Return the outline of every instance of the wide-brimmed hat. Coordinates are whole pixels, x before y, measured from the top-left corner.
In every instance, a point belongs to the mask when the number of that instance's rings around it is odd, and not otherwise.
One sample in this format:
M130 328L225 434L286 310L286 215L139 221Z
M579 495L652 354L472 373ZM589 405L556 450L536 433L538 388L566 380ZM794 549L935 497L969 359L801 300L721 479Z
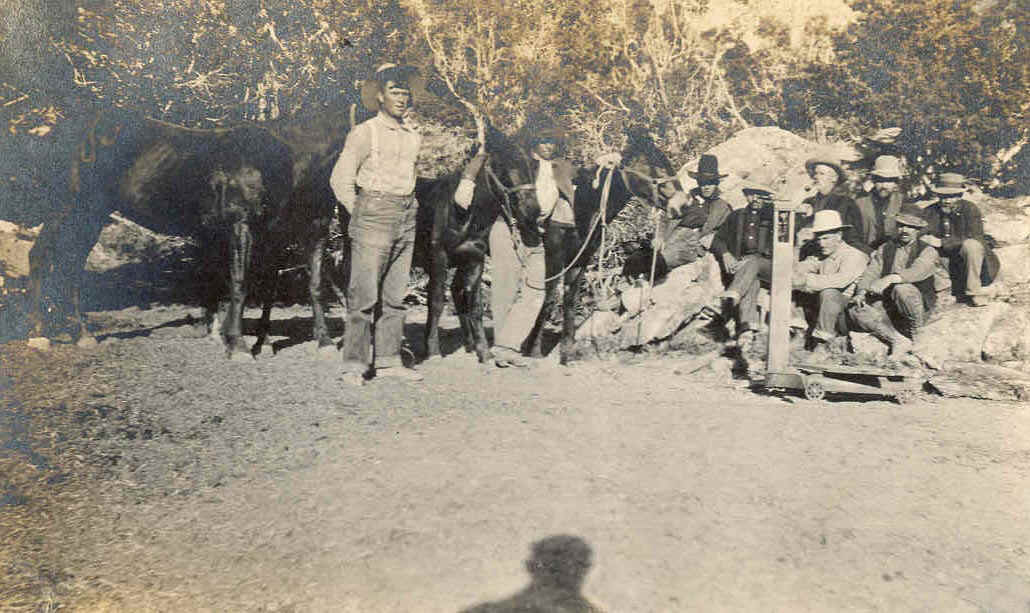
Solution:
M927 227L928 223L923 216L922 211L916 206L907 204L902 206L900 212L894 217L897 224L921 229Z
M785 201L785 200L777 197L777 192L771 187L755 181L748 181L742 184L741 190L744 195L755 194L763 196L771 200L776 200Z
M881 155L876 158L873 169L870 174L874 177L890 179L900 179L902 175L899 161L897 157L886 155Z
M386 63L378 67L371 77L365 80L362 84L360 94L363 105L372 112L378 112L379 108L378 96L380 85L390 81L407 84L413 102L425 89L425 79L421 75L417 67L409 65L401 65Z
M699 181L712 180L718 180L726 177L729 174L719 174L718 159L715 155L709 154L703 154L699 160L698 167L696 172L686 171L689 176Z
M947 195L960 194L965 191L965 177L959 173L949 172L939 174L937 181L931 188L934 193Z
M852 227L850 224L843 224L839 212L832 210L822 210L815 213L811 230L815 234L829 232Z
M805 165L806 170L810 177L814 177L814 170L817 165L825 165L835 170L838 176L838 181L842 181L845 176L844 172L838 161L827 156L820 157L816 157L806 160Z

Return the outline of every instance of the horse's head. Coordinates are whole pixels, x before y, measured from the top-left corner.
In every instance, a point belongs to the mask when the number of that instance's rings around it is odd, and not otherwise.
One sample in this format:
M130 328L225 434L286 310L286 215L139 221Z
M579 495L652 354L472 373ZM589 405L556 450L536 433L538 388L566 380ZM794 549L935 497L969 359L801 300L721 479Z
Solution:
M529 152L512 139L488 123L486 134L486 146L489 156L483 173L488 185L490 198L501 206L501 213L509 218L521 228L524 235L536 235L538 231L536 222L541 210L533 184L534 180Z
M685 190L678 178L676 172L666 154L658 148L650 134L642 128L629 128L627 132L627 148L623 156L623 167L627 172L623 173L625 187L632 197L636 197L662 209L669 209L675 214L681 206L687 202Z
M261 171L249 164L243 163L237 166L213 168L210 175L209 185L214 193L214 207L208 213L219 221L233 222L247 220L261 216L264 212L263 202L266 191Z

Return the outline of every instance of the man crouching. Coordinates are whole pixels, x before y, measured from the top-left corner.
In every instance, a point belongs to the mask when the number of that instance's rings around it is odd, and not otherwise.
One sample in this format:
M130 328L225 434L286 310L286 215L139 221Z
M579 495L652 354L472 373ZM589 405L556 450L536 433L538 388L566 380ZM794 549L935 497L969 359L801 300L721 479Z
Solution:
M825 357L829 352L827 345L846 334L845 308L849 299L853 295L856 282L866 268L868 258L862 251L844 242L843 231L851 225L842 224L839 212L833 210L821 210L815 214L811 228L798 233L800 238L810 230L817 248L816 254L808 257L796 265L793 274L793 286L799 303L805 311L806 317L814 325L811 335L815 357Z
M900 356L911 350L914 331L924 324L935 303L934 272L939 260L938 250L918 238L928 225L918 208L906 205L896 217L897 234L879 247L872 255L868 266L858 281L855 294L848 309L848 321L853 329L870 333L891 347L890 356Z

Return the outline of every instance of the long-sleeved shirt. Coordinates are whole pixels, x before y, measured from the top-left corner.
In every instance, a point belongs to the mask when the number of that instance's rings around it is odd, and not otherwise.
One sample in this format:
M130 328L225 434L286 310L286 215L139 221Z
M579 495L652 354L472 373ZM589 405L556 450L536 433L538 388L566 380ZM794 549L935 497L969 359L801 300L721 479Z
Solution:
M337 199L348 211L352 211L356 197L356 186L364 190L377 191L394 195L407 195L413 193L416 178L415 167L422 138L417 131L381 112L374 117L356 126L347 136L344 147L331 174L330 185Z
M795 288L807 292L817 292L827 289L838 289L847 295L851 295L854 291L855 283L866 269L868 258L865 253L847 244L842 242L836 251L826 257L816 256L811 256L796 264L794 272L796 276L804 275L804 286Z
M890 271L885 269L885 250L889 248L887 243L883 244L873 252L868 265L856 284L859 289L868 290L872 283L881 278L895 273L906 283L916 283L932 277L939 261L939 256L936 249L927 245L921 245L917 240L907 245L896 244L896 250ZM913 250L918 248L922 249L909 266Z

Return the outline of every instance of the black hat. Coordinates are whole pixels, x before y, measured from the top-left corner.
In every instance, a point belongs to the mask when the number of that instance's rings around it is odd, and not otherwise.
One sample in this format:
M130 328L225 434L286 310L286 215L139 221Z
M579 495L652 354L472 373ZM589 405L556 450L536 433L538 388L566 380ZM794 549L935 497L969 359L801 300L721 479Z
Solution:
M707 154L703 154L699 160L697 172L692 172L688 170L687 174L693 178L697 179L699 182L704 181L718 180L726 177L728 174L719 174L718 160L715 155Z

